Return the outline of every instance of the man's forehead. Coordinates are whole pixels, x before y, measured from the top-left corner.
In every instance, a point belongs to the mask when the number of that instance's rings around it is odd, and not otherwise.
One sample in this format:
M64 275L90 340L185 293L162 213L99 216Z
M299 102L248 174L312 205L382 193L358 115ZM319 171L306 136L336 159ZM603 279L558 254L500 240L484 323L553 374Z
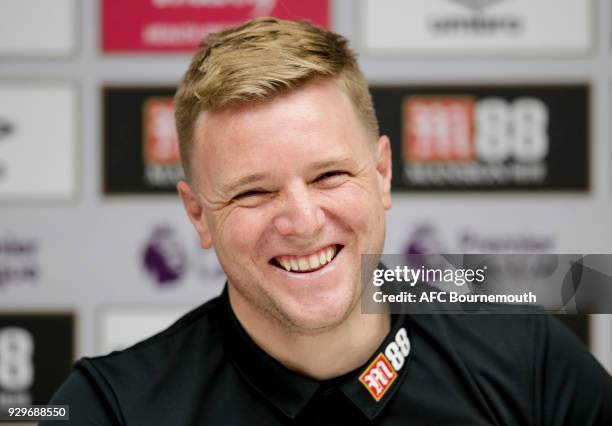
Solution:
M320 80L264 102L255 102L232 105L201 112L198 116L195 128L195 168L214 168L217 176L222 175L224 179L230 175L235 177L244 171L239 169L248 169L250 175L269 174L270 160L283 156L294 156L298 150L304 157L304 162L308 162L308 169L324 167L325 163L341 163L340 157L346 159L352 157L368 143L368 134L360 123L351 102L333 80ZM254 177L248 181L256 181Z
M230 103L224 106L201 111L198 115L195 126L196 132L204 130L214 130L220 123L231 127L232 123L249 119L256 120L258 115L264 114L268 111L283 112L290 106L300 105L305 106L309 104L318 106L311 110L311 114L306 114L301 109L301 118L305 119L318 117L317 112L333 109L336 117L340 115L338 110L340 106L344 106L343 110L344 114L357 122L358 118L353 105L349 98L333 78L318 78L300 86L262 100L252 100ZM331 104L337 106L332 109Z

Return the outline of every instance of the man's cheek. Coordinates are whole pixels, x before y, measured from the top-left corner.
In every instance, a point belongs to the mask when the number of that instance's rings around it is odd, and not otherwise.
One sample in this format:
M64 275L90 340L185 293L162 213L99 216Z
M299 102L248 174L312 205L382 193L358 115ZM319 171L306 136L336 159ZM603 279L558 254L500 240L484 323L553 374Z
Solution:
M244 211L233 214L229 216L223 225L223 244L227 246L229 251L233 252L239 255L250 252L257 241L255 236L259 234L260 224L258 218L258 213L253 209L245 209Z
M377 206L375 200L367 190L361 186L357 185L348 185L344 188L340 188L333 198L330 202L334 204L334 211L338 212L344 220L345 223L351 224L353 228L361 229L368 226L370 221L377 216Z

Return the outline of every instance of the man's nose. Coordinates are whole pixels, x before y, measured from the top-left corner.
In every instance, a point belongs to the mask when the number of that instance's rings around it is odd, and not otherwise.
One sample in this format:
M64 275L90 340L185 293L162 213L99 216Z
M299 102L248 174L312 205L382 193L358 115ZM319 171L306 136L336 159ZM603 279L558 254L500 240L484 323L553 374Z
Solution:
M295 184L286 190L281 199L282 205L281 210L274 220L274 225L280 234L286 236L311 237L316 235L322 228L325 220L323 211L316 201L314 195L307 185L303 184Z

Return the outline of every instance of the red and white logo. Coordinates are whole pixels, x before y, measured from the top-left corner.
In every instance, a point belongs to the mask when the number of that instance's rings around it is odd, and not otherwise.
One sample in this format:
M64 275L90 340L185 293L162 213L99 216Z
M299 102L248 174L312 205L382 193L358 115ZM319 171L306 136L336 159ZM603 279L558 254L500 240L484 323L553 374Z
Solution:
M148 99L144 104L143 111L143 148L144 178L146 184L155 187L165 188L175 186L178 181L184 178L180 160L180 153L178 137L175 126L174 112L175 108L172 97L156 97Z
M378 401L382 398L393 382L397 378L397 374L389 362L381 352L362 374L359 378L375 400Z
M160 164L169 165L180 164L179 146L177 133L175 129L174 104L172 97L160 97L149 99L144 106L144 154L145 164Z
M535 163L543 160L549 153L549 141L548 128L549 114L547 106L542 100L532 97L521 97L511 101L497 97L488 97L476 100L470 96L411 96L405 99L403 105L403 151L405 161L409 163L471 163L477 160L486 163L498 164L511 159L524 163Z
M474 99L467 96L426 96L424 97L410 97L404 102L403 113L403 121L407 124L404 128L404 154L407 160L413 162L425 162L472 161L475 156L474 132L473 127Z
M364 371L359 377L359 380L364 386L375 400L379 401L391 387L393 383L398 376L398 373L404 365L411 348L406 329L402 327L395 335L395 340L389 343L385 348L384 354L380 353Z

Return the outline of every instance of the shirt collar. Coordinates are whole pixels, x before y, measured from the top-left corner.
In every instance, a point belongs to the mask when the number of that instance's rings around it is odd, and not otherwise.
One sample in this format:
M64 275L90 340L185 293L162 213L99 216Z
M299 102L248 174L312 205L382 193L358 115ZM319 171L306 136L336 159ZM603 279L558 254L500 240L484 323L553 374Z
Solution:
M292 420L296 418L322 386L321 382L308 378L288 369L257 346L242 327L231 308L226 286L221 296L222 302L219 325L225 347L233 364L240 374L255 390ZM338 378L324 383L334 383L355 406L370 420L374 419L382 410L401 386L408 370L407 365L411 355L410 342L410 329L406 315L393 315L391 330L381 345L363 366ZM396 341L400 332L400 340L405 331L407 340ZM405 350L408 343L408 355L404 356ZM382 394L375 392L382 390Z

